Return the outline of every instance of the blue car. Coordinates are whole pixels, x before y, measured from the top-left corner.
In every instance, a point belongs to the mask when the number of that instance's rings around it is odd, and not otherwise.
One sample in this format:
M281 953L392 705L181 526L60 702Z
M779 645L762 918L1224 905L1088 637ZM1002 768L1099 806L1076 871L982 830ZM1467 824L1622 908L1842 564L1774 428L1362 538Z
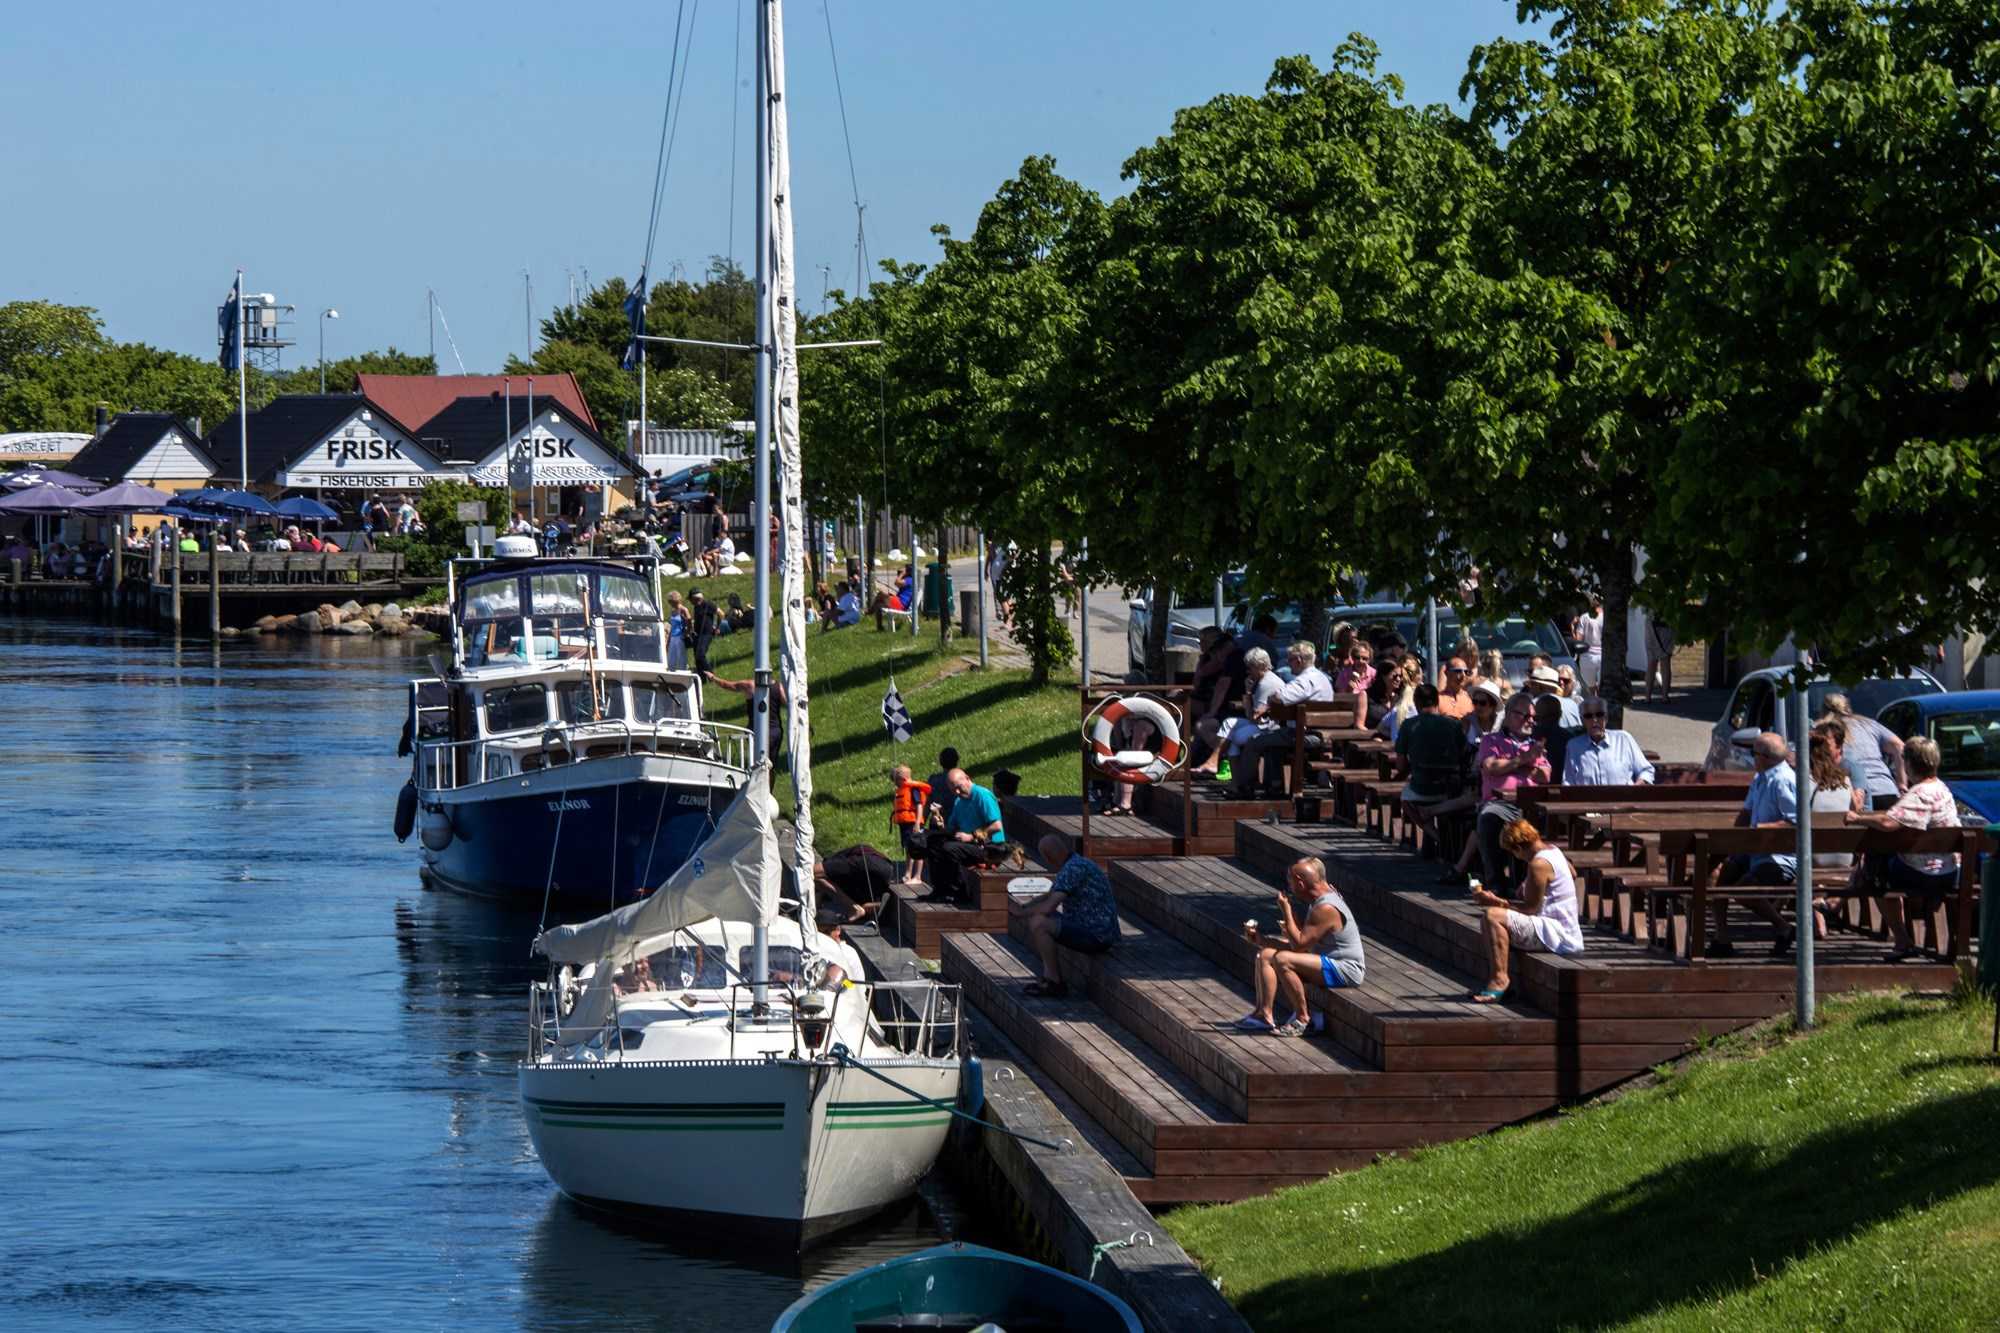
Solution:
M1899 700L1881 709L1877 720L1900 737L1927 736L1939 745L1941 757L1941 775L1958 803L1961 821L1969 825L2000 822L2000 689L1938 693Z

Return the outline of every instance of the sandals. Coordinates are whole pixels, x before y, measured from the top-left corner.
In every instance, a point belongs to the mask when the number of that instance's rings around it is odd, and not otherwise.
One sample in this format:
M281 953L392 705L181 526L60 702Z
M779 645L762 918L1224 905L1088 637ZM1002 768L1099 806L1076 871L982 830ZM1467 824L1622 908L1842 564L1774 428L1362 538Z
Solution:
M1256 1033L1271 1033L1277 1030L1274 1026L1255 1013L1251 1013L1236 1021L1234 1027L1240 1031Z
M1275 1035L1282 1037L1295 1038L1304 1036L1310 1029L1306 1019L1295 1015L1282 1025L1275 1029Z
M1036 980L1027 984L1024 988L1023 994L1031 997L1054 998L1065 998L1070 994L1066 983L1059 981Z
M1470 998L1473 1003L1486 1004L1497 1004L1502 1002L1506 997L1509 987L1497 987L1489 986L1474 993Z

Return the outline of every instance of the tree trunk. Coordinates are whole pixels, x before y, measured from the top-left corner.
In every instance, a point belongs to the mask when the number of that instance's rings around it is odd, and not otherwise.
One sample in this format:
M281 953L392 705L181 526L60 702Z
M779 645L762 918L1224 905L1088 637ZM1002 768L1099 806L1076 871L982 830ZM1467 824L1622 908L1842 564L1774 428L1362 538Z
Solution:
M938 543L936 560L939 565L938 598L940 648L947 646L951 636L951 592L948 586L949 575L948 536L946 529L941 526L937 531ZM913 569L913 579L918 573ZM913 587L913 597L918 595Z
M1603 584L1603 659L1599 692L1606 702L1608 726L1622 729L1625 709L1631 698L1631 684L1627 665L1629 609L1632 601L1634 556L1631 548L1620 548L1607 562Z
M1323 594L1301 599L1300 639L1313 645L1317 657L1316 664L1323 665L1330 628L1327 599Z
M1170 585L1164 582L1157 582L1151 587L1149 601L1150 607L1144 644L1144 678L1149 681L1163 681L1167 680L1164 654L1168 636L1171 598Z
M864 522L861 537L864 583L860 598L864 607L872 603L875 593L875 561L876 543L879 532L877 520L871 516Z

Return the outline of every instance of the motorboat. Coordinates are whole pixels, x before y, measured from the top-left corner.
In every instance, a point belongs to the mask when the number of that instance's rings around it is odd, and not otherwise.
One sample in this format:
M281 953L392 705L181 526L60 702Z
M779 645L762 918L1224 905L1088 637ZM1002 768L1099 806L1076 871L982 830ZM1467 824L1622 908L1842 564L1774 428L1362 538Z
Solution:
M706 720L702 679L671 662L656 573L649 559L538 558L531 538L503 539L493 559L453 561L448 569L451 661L440 673L411 681L405 739L413 764L396 817L398 837L418 834L426 877L434 886L548 911L597 911L635 901L684 861L741 789L750 765L748 730Z
M802 1248L911 1194L942 1150L957 1103L964 1063L959 988L927 980L869 983L853 947L816 921L813 805L795 301L781 0L758 0L759 183L753 533L771 529L774 441L783 588L774 599L762 542L754 544L753 718L772 716L772 605L783 606L781 671L793 798L791 834L780 847L766 725L752 728L750 774L713 826L653 892L589 921L542 930L533 944L551 971L533 990L529 1051L518 1072L524 1115L539 1157L559 1188L581 1202L691 1223L706 1234L747 1230ZM788 874L796 895L780 901Z

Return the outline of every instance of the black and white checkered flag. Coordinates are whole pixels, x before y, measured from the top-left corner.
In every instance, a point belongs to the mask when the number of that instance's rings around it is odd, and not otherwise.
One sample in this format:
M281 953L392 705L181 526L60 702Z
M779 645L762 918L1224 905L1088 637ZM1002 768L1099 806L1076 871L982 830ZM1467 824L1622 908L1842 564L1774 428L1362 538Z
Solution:
M897 689L892 684L885 695L882 706L882 716L886 727L893 741L900 744L911 740L913 733L913 721Z

